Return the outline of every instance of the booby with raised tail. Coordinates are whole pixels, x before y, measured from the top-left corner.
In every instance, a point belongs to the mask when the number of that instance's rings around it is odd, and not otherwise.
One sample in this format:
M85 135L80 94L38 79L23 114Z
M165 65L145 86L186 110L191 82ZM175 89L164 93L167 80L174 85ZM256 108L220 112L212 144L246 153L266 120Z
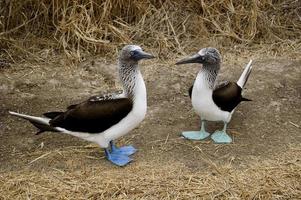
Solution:
M92 97L85 101L76 105L69 106L65 112L53 112L43 113L44 117L39 117L22 114L10 111L9 114L28 120L39 129L39 133L46 131L59 132L69 134L97 144L101 147L105 149L106 158L113 163L119 166L127 165L132 159L128 156L135 153L136 149L132 146L116 147L112 141L126 134L139 125L144 118L147 110L147 97L145 84L141 73L138 66L138 62L143 59L152 59L154 56L143 51L139 46L133 45L126 45L120 52L118 60L118 69L119 77L123 87L123 93L115 93Z
M194 83L189 90L189 94L192 102L192 106L201 119L201 131L186 131L181 133L185 138L193 140L201 140L207 138L210 134L205 129L205 121L221 121L225 123L222 131L215 131L210 137L217 143L231 143L232 139L226 132L227 125L230 121L233 113L238 104L243 101L251 101L243 97L242 96L242 91L247 81L252 69L252 59L245 68L238 81L236 82L224 82L220 84L217 84L217 78L221 63L221 56L218 50L211 47L201 49L195 56L183 59L176 63L176 65L192 63L197 63L202 64Z

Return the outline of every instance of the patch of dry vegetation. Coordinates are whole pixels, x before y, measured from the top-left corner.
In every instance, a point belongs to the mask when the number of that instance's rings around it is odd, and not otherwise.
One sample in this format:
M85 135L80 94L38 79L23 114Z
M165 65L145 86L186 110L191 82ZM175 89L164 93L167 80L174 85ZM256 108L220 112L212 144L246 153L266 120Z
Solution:
M253 164L246 169L236 169L231 164L220 166L209 160L203 160L209 164L209 170L204 171L192 172L188 170L179 163L174 163L171 165L162 165L158 166L139 162L131 165L121 170L112 167L103 169L103 166L84 167L80 170L63 170L46 168L41 170L35 171L29 168L0 175L0 199L202 199L299 199L301 195L301 177L300 148L295 148L287 152L276 159L263 161L257 164ZM73 156L73 149L69 149L64 152Z
M219 47L231 48L235 45L251 46L263 44L268 44L270 51L273 47L276 51L282 48L288 48L292 50L300 50L301 26L301 2L294 0L269 0L259 1L255 0L245 1L220 0L216 1L202 0L191 0L187 1L177 0L142 0L93 0L89 1L51 0L43 0L39 1L31 0L9 0L0 1L0 35L2 56L13 60L20 55L33 57L37 59L41 59L46 56L53 55L59 50L63 50L67 56L81 60L85 53L109 55L116 52L116 48L125 43L138 43L150 48L154 48L162 58L182 53L188 50L206 45L213 45Z

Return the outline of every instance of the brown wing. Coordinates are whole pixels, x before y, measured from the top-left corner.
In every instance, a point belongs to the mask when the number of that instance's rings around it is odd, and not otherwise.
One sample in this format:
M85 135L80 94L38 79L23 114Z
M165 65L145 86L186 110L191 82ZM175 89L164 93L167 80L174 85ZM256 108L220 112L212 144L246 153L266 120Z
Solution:
M237 85L237 84L233 82L229 82L227 83L223 83L223 85L218 86L213 92L213 93L212 97L214 102L221 110L230 112L242 101L242 97L241 94L242 88Z
M93 96L92 96L86 101L101 101L115 99L120 98L120 96L123 92L122 90L118 90L118 91L111 93L105 93ZM67 107L68 110L71 109L75 108L78 104L74 104Z
M77 105L75 105L65 112L50 121L50 125L54 127L61 127L71 131L85 132L92 133L99 133L109 128L117 123L127 115L132 109L133 104L131 100L127 98L122 98L118 99L111 99L100 101L86 101Z

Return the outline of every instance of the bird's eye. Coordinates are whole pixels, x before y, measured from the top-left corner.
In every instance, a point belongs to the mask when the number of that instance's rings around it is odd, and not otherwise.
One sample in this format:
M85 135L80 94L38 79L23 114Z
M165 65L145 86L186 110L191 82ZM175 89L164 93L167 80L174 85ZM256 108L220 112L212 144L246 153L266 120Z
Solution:
M132 56L136 54L136 51L130 51L130 55Z

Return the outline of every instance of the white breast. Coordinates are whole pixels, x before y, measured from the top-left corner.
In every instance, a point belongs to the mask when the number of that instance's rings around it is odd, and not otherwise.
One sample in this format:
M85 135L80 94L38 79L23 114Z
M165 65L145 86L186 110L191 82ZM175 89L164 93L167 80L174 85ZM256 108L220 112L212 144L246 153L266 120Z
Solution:
M215 121L223 121L227 122L231 120L231 115L229 112L223 111L218 107L215 104L212 98L212 94L213 90L209 88L208 82L206 81L204 72L200 72L197 77L194 84L192 92L191 101L192 99L192 105L197 114L201 117L202 120Z

